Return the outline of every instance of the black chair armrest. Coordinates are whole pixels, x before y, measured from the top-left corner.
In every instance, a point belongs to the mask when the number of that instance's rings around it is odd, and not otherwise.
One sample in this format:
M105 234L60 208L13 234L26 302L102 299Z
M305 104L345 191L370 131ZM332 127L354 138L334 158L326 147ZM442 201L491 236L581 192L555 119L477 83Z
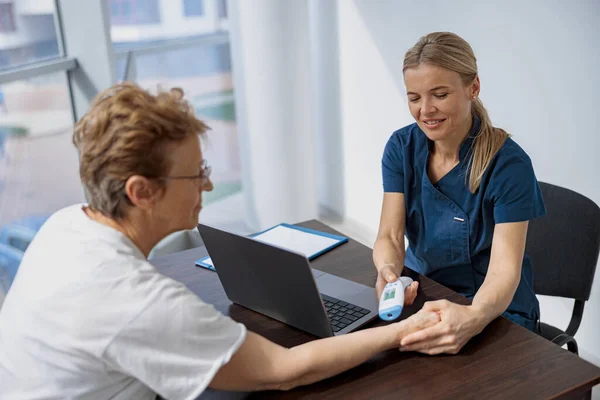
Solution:
M570 336L574 337L580 325L582 318L584 309L585 301L577 299L575 301L571 319L567 328L565 332Z
M540 323L540 334L545 338L555 344L561 347L566 344L569 351L575 354L578 354L578 346L576 340L572 336L557 328L553 326L544 323Z

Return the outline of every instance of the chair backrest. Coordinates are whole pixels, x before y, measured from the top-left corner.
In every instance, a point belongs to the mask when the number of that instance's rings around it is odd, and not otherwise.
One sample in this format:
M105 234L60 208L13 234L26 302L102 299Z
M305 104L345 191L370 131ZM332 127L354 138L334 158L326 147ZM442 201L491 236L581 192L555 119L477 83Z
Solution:
M527 238L526 253L532 260L534 272L534 290L537 294L566 297L585 301L589 299L594 276L600 252L600 208L589 198L568 189L546 183L539 182L547 210L546 216L530 221Z

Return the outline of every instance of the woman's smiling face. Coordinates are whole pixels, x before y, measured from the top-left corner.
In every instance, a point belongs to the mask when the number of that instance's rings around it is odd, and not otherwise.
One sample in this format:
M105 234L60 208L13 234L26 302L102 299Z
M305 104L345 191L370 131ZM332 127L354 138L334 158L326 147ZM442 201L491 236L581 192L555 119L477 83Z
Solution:
M465 85L458 73L432 64L424 63L415 67L406 69L404 73L404 79L407 92L409 107L411 114L421 129L431 141L445 140L456 135L464 135L472 123L471 108L471 101L479 92L479 78L475 79L472 83Z

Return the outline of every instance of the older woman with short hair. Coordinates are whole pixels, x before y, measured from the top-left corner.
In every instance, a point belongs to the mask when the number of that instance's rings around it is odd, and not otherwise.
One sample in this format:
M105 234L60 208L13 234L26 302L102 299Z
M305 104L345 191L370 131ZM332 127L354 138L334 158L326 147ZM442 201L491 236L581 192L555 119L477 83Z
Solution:
M80 155L80 175L90 203L61 209L47 221L27 250L13 285L0 312L0 380L5 398L50 399L154 399L156 393L168 399L194 399L208 387L231 390L287 389L321 380L356 366L381 351L399 347L402 337L440 321L436 313L420 312L401 322L336 337L317 340L288 349L246 330L244 326L219 313L180 283L160 274L146 259L150 251L162 238L173 232L196 227L204 191L211 191L210 170L203 159L199 138L208 128L194 116L180 89L152 95L133 84L125 83L113 87L98 96L87 113L75 126L74 141ZM406 293L407 302L413 302L417 289L415 284Z

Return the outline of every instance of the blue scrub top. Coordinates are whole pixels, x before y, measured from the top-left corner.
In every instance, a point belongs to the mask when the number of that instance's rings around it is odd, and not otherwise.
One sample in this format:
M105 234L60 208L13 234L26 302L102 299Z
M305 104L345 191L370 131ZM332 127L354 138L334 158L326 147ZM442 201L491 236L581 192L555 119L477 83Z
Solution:
M530 220L546 213L540 188L529 157L510 137L499 150L483 175L481 185L474 195L468 188L467 168L475 135L479 132L480 120L475 116L469 135L459 148L459 163L434 185L426 173L432 143L415 122L393 133L386 146L382 160L383 187L385 192L404 193L406 208L406 223L405 232L409 242L405 260L406 266L434 280L471 299L482 285L488 270L495 224ZM512 302L503 316L531 330L535 330L539 319L539 304L533 290L533 271L531 261L525 254L522 267L521 279Z

